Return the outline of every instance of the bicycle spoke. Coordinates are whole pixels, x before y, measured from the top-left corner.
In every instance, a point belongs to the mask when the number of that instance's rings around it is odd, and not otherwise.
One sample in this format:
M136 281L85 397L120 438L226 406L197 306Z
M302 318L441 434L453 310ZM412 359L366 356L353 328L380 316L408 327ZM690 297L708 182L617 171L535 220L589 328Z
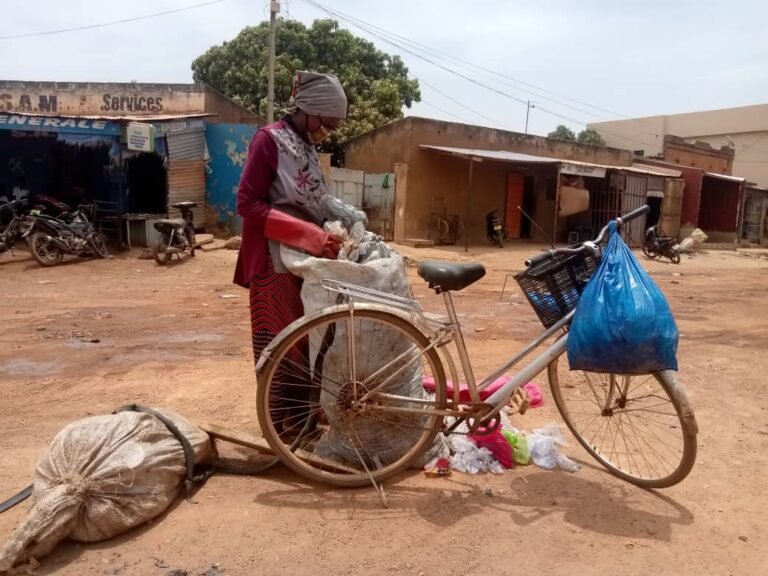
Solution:
M647 430L646 434L651 437L662 445L668 448L673 454L679 451L675 446L663 440L649 430Z
M599 397L594 387L590 378L589 377L588 373L584 372L583 375L592 392L595 399L595 403L598 408L603 409L603 403Z
M642 434L638 434L637 429L632 421L633 420L629 420L630 426L632 429L638 442L638 443L642 440L646 447L650 449L651 452L655 452L652 445L644 438ZM646 450L641 450L640 452L644 460L648 466L655 474L659 475L658 469L650 463L645 455ZM660 459L663 460L667 463L663 458Z
M619 413L618 427L620 428L623 441L627 455L627 465L631 470L633 465L635 470L640 470L634 457L634 450L630 450L627 440L626 434L624 431L623 413Z
M402 320L381 312L355 309L352 316L349 311L328 313L328 321L322 316L300 327L269 354L270 359L259 382L259 419L266 418L272 425L262 427L276 453L294 470L310 478L340 486L358 486L382 479L402 468L408 461L427 449L439 430L441 416L435 412L444 410L444 376L434 342L427 340L419 330ZM432 377L440 386L437 396L429 402L422 386L424 377ZM389 395L378 396L376 391L387 391Z
M558 407L571 430L584 447L614 474L646 487L665 487L680 481L690 471L695 453L691 454L685 423L681 418L678 403L667 385L669 374L618 375L604 374L568 370L567 360L564 356L550 367L550 377L553 371L552 366L565 365L565 370L556 370L557 377L553 382L553 390Z

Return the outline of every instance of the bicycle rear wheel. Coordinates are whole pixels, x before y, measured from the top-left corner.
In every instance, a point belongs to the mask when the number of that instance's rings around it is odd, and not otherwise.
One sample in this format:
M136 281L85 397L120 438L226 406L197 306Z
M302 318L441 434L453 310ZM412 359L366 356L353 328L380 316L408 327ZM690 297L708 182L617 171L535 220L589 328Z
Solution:
M694 414L686 397L671 371L640 375L601 374L581 371L570 371L567 356L563 354L549 365L548 370L550 385L557 407L570 430L585 449L614 475L644 488L663 488L679 483L689 474L695 462L697 447L696 439L697 427Z
M258 375L257 409L262 432L270 446L286 465L306 478L341 487L361 486L387 478L409 465L432 446L444 418L436 411L445 408L445 376L439 356L426 337L412 325L395 315L379 311L356 309L352 316L347 309L325 314L294 330L272 350L265 350L267 359ZM423 387L424 378L433 378L436 385L435 398L428 397Z

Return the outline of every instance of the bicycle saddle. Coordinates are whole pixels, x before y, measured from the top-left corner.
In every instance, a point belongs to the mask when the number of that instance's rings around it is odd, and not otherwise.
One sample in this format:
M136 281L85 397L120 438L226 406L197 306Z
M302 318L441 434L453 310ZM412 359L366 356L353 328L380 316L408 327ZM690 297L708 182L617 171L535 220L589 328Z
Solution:
M428 282L430 286L438 291L458 291L469 286L486 275L485 267L479 263L457 263L438 261L425 261L419 264L418 269L419 276Z

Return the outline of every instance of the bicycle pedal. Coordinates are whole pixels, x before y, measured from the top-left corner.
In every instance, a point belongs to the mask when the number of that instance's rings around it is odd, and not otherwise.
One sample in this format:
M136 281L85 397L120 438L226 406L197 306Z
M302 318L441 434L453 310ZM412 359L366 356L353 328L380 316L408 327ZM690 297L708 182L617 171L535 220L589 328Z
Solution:
M507 405L505 412L509 415L516 414L524 415L529 407L530 403L530 398L527 392L521 388L516 389Z

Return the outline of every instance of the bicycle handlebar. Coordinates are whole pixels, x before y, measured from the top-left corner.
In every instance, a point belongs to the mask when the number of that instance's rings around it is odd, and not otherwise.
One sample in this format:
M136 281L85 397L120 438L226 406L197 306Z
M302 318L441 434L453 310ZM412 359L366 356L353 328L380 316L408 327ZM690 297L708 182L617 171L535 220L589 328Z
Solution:
M596 245L604 242L608 229L608 224L601 231L597 238L592 242L587 243L577 248L563 248L550 250L537 255L525 261L526 266L528 267L542 263L558 255L569 254L578 254L588 249L596 249ZM650 212L650 208L647 204L630 212L625 215L615 219L619 227L626 223Z

